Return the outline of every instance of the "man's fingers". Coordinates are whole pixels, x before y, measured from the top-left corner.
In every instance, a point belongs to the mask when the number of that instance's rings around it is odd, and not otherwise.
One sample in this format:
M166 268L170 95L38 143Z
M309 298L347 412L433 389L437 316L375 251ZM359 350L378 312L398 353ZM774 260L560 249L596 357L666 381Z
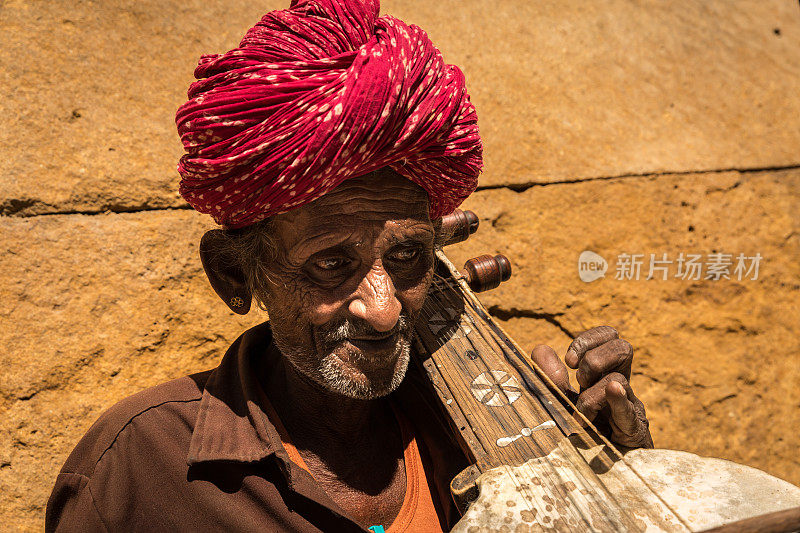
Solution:
M535 364L539 366L560 389L565 392L570 389L568 372L566 367L552 348L546 345L538 345L531 351L531 357Z
M620 373L611 373L603 378L596 384L581 393L576 404L579 411L591 421L595 421L599 413L606 417L611 431L610 437L612 441L620 445L631 448L642 447L654 447L643 405L635 396L626 379Z
M588 418L591 422L603 408L610 407L607 389L612 381L623 387L623 396L625 396L625 388L627 385L627 380L620 373L610 373L602 378L599 382L595 384L591 387L581 392L576 403L576 408Z
M599 382L593 386L581 392L575 405L578 411L582 413L589 421L593 421L596 417L598 413L608 405L606 397L605 387L608 382L613 379L614 373L606 376Z
M625 340L617 338L589 350L585 354L580 360L576 374L577 381L582 389L587 389L595 383L603 376L612 372L617 372L623 375L626 380L630 378L633 355L633 347Z
M587 351L619 337L616 330L609 326L599 326L586 331L573 340L568 349L565 356L565 362L570 368L577 369L581 360Z
M621 383L612 379L606 384L605 389L607 401L611 411L612 421L612 426L626 436L631 437L637 434L640 422L634 409L633 403L629 400L625 386Z
M637 399L629 385L633 355L633 348L627 341L620 339L616 330L608 326L601 326L589 330L578 336L570 345L565 356L566 364L577 370L576 377L581 389L576 405L577 410L595 424L599 431L610 432L610 437L613 442L626 447L653 447L643 403Z

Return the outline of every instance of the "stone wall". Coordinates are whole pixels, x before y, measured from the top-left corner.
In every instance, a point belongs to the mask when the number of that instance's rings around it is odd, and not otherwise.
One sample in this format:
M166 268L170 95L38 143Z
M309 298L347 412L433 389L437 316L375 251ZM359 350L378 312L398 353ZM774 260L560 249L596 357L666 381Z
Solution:
M800 484L797 431L800 412L800 7L789 0L655 2L458 1L385 0L381 10L425 27L448 61L462 66L479 115L487 162L480 189L465 204L481 215L482 231L450 252L457 263L480 253L503 252L515 263L514 278L482 299L525 347L548 342L562 355L572 337L595 324L613 324L637 349L633 383L648 408L657 445L736 460ZM267 10L286 7L288 1L0 0L0 125L0 302L0 495L0 520L9 530L40 531L47 497L65 456L100 412L123 397L164 380L215 366L228 343L241 331L265 318L253 312L244 318L231 314L207 286L197 255L198 238L212 223L189 209L178 196L175 163L181 152L173 121L200 53L226 51ZM763 255L758 279L686 280L678 278L646 280L650 252L676 259L679 253ZM610 262L605 278L586 284L578 278L578 254L591 249ZM617 257L621 254L646 254L641 280L615 280Z

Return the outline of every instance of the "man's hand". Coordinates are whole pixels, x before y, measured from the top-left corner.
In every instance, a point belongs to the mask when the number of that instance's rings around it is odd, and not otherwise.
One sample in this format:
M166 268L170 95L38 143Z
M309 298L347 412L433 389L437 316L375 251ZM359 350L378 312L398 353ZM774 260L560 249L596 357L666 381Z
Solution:
M573 340L565 355L565 363L575 370L580 391L576 404L577 409L591 421L606 422L610 428L610 440L627 448L654 447L643 403L634 395L629 383L633 356L633 349L630 343L620 338L614 328L607 326L599 326L583 333ZM574 391L570 384L567 369L553 349L545 345L538 345L533 349L532 358L563 392Z

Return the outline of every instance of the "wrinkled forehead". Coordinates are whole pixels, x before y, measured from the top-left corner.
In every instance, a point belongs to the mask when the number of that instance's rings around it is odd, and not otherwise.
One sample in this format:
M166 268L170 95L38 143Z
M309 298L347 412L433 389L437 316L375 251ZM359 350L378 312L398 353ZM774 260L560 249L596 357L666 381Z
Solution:
M381 217L390 218L428 218L428 197L426 192L419 186L395 173L384 172L380 174L371 174L347 180L329 193L306 205L279 216L275 217L276 221L283 219L296 224L317 219L321 217L348 216L363 218Z
M312 235L326 232L351 231L367 226L380 227L394 223L405 226L431 225L428 207L428 195L421 187L393 172L384 171L350 179L344 182L331 192L312 202L289 212L274 217L274 227L285 246L290 247L299 240Z

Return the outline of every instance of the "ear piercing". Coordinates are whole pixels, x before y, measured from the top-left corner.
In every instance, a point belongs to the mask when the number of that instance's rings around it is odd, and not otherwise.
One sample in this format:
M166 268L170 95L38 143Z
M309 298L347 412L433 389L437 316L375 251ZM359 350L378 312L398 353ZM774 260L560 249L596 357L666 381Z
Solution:
M230 305L233 307L240 307L244 305L244 303L243 299L237 296L230 298Z

